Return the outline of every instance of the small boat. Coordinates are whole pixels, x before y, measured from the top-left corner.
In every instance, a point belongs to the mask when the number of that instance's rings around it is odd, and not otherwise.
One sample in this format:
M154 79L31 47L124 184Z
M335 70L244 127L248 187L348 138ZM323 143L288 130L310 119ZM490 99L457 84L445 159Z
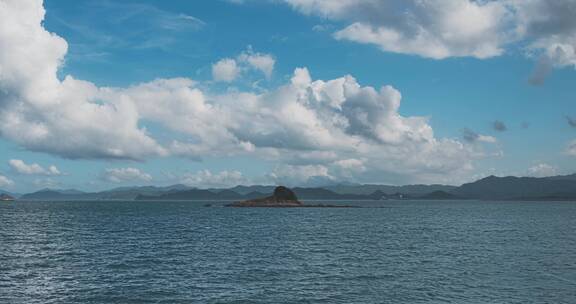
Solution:
M0 201L13 201L15 200L14 197L11 196L7 194L3 193L1 194L0 195Z

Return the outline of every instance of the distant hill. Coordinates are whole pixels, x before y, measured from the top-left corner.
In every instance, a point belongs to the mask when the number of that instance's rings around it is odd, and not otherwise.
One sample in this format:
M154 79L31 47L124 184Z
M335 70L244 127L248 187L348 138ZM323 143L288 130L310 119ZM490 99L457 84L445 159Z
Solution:
M235 192L231 190L223 190L218 192L209 190L193 189L189 189L191 190L178 191L160 194L161 195L139 195L134 199L139 200L233 200L244 199L244 196Z
M96 193L85 193L80 191L62 190L44 189L39 191L32 193L22 195L19 199L24 200L75 200L92 199L96 199Z
M245 194L247 189L244 189L244 194L234 191L235 188L219 190L218 189L202 190L197 189L167 193L159 195L141 195L136 198L138 200L247 200L261 197L273 194L270 192L264 192L253 191ZM322 188L308 188L298 187L292 189L299 198L305 200L363 200L396 199L406 197L402 195L394 194L389 195L380 191L376 191L368 195L352 194L341 194ZM273 187L266 186L261 188L256 187L250 189L270 190L274 190Z
M491 199L504 200L523 199L527 200L552 199L576 199L576 174L572 175L556 176L540 178L528 177L499 177L491 176L472 183L468 183L458 187L446 185L410 185L400 186L378 185L358 185L348 184L309 188L301 187L292 188L301 200L357 200L406 199L441 200L456 199ZM275 187L271 186L238 186L230 189L221 189L176 191L171 193L164 193L158 196L142 196L137 199L166 199L187 200L191 199L202 200L233 200L250 199L270 195Z
M372 199L368 195L352 194L341 194L327 189L319 188L304 188L298 187L292 189L300 199L314 200L318 200L322 199L329 200L352 199L360 200L367 199Z
M499 199L503 200L524 199L534 200L541 199L549 199L553 198L560 199L576 199L576 179L574 175L568 175L566 176L559 176L539 178L531 177L512 177L514 176L502 177L490 176L474 182L465 184L451 191L452 194L465 198L482 199Z
M84 192L72 189L61 190L57 189L45 189L32 193L22 195L19 199L26 200L132 200L141 195L159 195L167 193L178 192L191 188L183 185L172 185L174 186L162 187L151 186L135 187L121 187L99 192Z
M190 187L183 185L171 185L173 186L161 187L152 186L132 187L125 187L117 188L97 193L98 199L119 200L132 200L136 198L141 195L149 195L147 196L161 195L167 193L174 193L191 189Z
M14 198L17 198L21 196L21 194L15 193L14 193L0 189L0 195L3 194L7 195Z
M257 186L238 190L238 187L221 190L214 189L208 190L200 190L198 189L166 193L157 196L151 195L141 195L136 198L138 200L244 200L262 197L262 196L271 195L271 192L265 192L253 191L248 193L245 191L256 189L265 191L268 190L274 190L274 187L262 186ZM355 200L380 199L386 196L384 193L375 196L354 194L341 194L322 188L308 188L298 187L292 189L299 198L305 200L341 200L346 199Z
M545 177L542 179L553 180L569 180L576 181L576 174L572 174L570 175L563 175L555 176Z
M440 200L457 199L514 200L576 200L576 174L538 178L532 177L502 177L490 176L471 183L467 183L458 187L443 185L409 185L403 186L342 184L323 187L297 187L292 189L301 200L371 200L404 199ZM32 193L21 195L20 200L248 200L271 195L275 187L266 185L244 186L238 186L227 189L197 189L182 185L174 185L165 187L148 186L138 187L124 187L98 192L84 192L72 189L63 190L45 189ZM17 197L9 192L4 193Z
M245 186L240 185L229 189L235 192L240 194L245 195L252 192L256 192L263 193L272 194L276 186L261 185ZM215 190L217 189L212 189Z
M5 193L0 193L0 201L13 201L15 198L12 196Z
M418 197L419 199L432 200L449 200L456 199L460 198L457 195L447 192L439 190L440 191L435 191Z
M338 185L326 187L324 188L340 194L355 194L368 195L374 193L375 191L379 191L390 194L395 193L402 193L411 196L421 196L436 191L440 191L449 192L457 188L456 186L442 185L437 184L433 185L412 185L396 186L386 185L367 184L363 185Z

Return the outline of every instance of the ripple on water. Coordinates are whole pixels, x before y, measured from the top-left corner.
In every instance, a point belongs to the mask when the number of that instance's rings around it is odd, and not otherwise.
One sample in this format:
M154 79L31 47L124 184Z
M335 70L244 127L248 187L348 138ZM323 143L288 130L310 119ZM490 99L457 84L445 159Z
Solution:
M220 208L221 204L212 202L210 208L202 207L206 203L160 202L22 202L0 206L0 303L352 303L576 303L576 203L494 202L404 202L357 202L379 208L313 209L244 209Z

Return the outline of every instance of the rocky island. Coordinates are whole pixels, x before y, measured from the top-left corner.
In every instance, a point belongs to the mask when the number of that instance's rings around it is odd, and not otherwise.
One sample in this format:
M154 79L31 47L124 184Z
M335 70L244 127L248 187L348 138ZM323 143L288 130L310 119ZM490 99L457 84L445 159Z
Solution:
M1 194L0 195L0 201L13 201L15 200L14 197L11 196L7 194L3 193Z
M326 207L339 208L352 207L354 206L338 205L327 205L323 204L309 205L304 204L299 201L295 193L290 189L283 186L279 186L274 189L273 195L266 197L247 200L237 202L227 205L229 207Z
M282 186L279 186L274 189L273 195L266 197L247 200L233 203L227 206L234 207L299 207L304 206L298 199L293 191L286 187Z

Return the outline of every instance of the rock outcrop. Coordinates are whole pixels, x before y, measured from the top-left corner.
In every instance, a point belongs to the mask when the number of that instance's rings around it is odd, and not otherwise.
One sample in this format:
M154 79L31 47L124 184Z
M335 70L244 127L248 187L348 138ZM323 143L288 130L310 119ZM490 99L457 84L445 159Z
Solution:
M234 207L302 207L303 205L298 199L294 192L288 188L283 186L279 186L275 188L274 193L270 196L264 198L260 198L242 201L233 203L227 206Z
M0 201L13 201L15 200L14 197L11 196L7 194L3 193L1 194L0 195Z

